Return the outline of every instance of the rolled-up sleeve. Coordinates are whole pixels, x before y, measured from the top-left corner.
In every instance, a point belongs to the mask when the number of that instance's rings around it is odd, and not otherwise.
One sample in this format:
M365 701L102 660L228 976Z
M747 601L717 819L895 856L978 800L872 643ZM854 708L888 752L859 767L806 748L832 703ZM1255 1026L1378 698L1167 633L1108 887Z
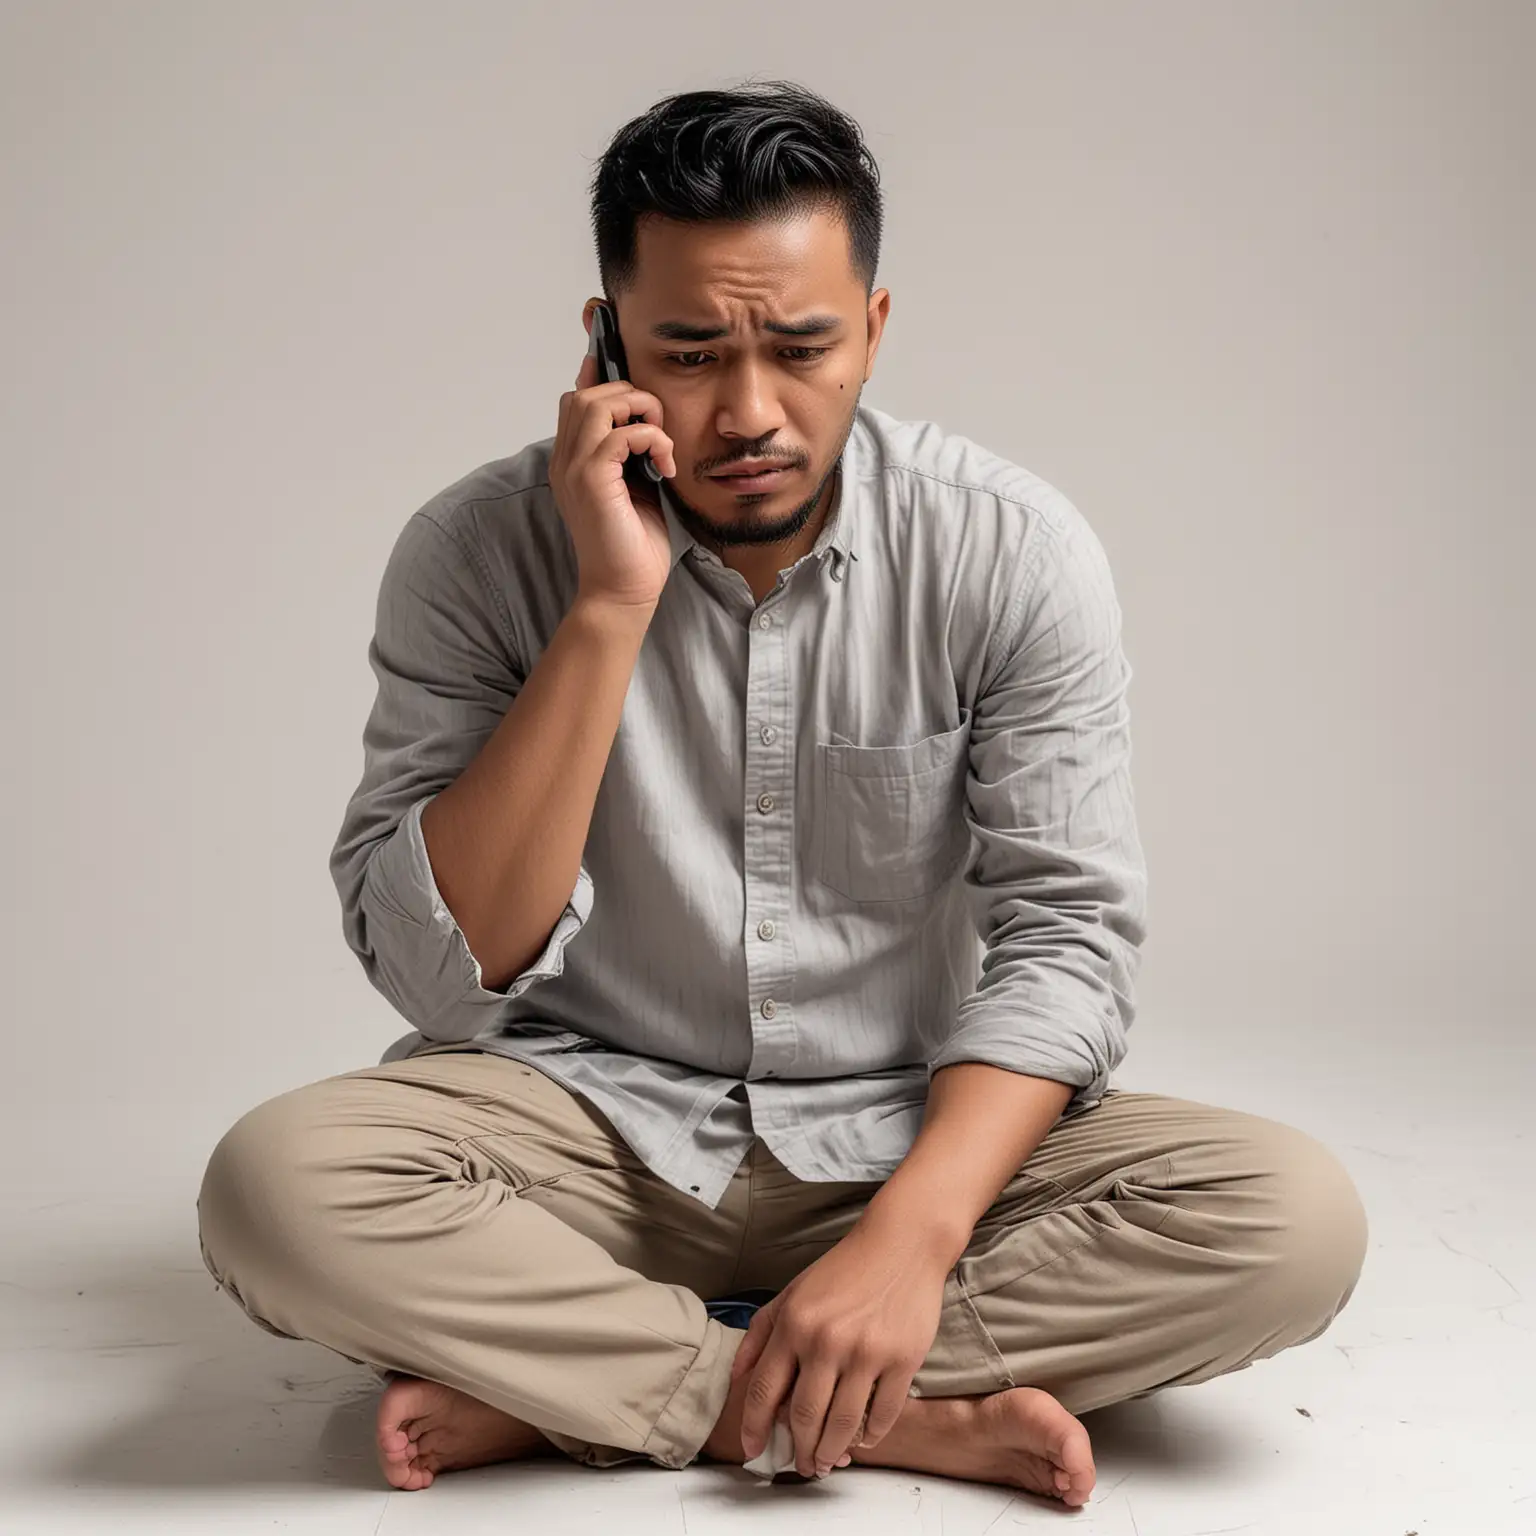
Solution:
M1121 615L1105 550L1087 522L1066 498L1055 497L1040 516L1010 610L998 624L992 664L973 708L966 793L974 853L964 881L984 950L979 984L963 1002L928 1066L931 1073L959 1061L977 1061L1075 1086L1068 1112L1097 1103L1124 1054L1135 1011L1134 984L1145 934L1147 878L1133 804L1128 696L1131 669L1121 649Z
M375 632L367 654L378 688L363 734L364 767L330 856L330 870L341 901L343 934L370 982L427 1041L467 1041L498 1025L510 999L563 970L564 949L590 916L594 889L585 865L542 953L500 991L485 988L481 966L436 885L421 828L423 807L467 767L506 713L526 677L510 628L473 553L424 510L407 522L387 561L377 601Z

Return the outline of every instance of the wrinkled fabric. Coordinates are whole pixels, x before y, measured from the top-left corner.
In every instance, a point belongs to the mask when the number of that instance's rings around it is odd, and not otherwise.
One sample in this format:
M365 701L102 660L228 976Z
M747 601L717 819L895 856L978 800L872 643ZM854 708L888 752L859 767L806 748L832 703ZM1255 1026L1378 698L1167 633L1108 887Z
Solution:
M316 1342L356 1362L444 1383L539 1429L562 1453L593 1467L643 1460L678 1469L698 1459L728 1405L746 1332L721 1320L712 1301L783 1291L858 1226L880 1185L801 1182L757 1140L714 1210L653 1175L585 1100L528 1065L470 1047L360 1069L279 1094L244 1114L214 1148L197 1199L199 1238L208 1272L264 1330ZM926 1399L984 1396L1021 1384L1039 1387L1076 1415L1165 1386L1203 1381L1317 1336L1354 1289L1369 1238L1358 1193L1336 1157L1309 1136L1271 1120L1168 1096L1112 1090L1095 1109L1057 1122L988 1209L944 1282L937 1331L908 1392ZM767 1446L770 1476L781 1451Z
M1104 547L1069 499L1034 474L932 422L905 422L861 403L840 457L834 501L814 545L759 603L742 577L687 534L662 488L673 565L638 656L570 897L541 954L506 984L492 989L436 885L421 829L421 810L472 761L517 695L577 594L575 552L548 482L553 436L478 468L430 499L403 526L383 572L368 657L378 688L363 731L363 766L330 857L347 942L373 985L411 1027L382 1061L466 1044L532 1063L601 1110L651 1171L713 1209L756 1132L802 1180L881 1180L896 1169L920 1126L932 1072L968 1059L1073 1085L1069 1116L1098 1103L1125 1051L1145 922L1146 876L1133 805L1122 620Z

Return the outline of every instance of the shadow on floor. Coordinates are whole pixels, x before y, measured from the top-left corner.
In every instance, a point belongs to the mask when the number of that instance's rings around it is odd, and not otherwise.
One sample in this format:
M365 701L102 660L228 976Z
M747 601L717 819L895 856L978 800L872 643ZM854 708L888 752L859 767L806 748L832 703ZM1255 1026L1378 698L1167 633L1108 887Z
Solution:
M245 1317L203 1269L193 1237L186 1246L144 1250L53 1250L42 1277L22 1287L37 1315L36 1342L21 1348L50 1351L54 1366L74 1383L101 1383L101 1395L130 1405L22 1475L27 1482L94 1487L183 1488L291 1485L385 1491L373 1453L373 1419L381 1383L373 1373L321 1346L272 1336ZM1183 1389L1094 1411L1084 1416L1101 1470L1100 1493L1139 1468L1196 1477L1246 1459L1250 1448L1198 1405L1198 1389ZM557 1459L521 1467L590 1477L594 1472ZM648 1470L645 1462L615 1471ZM743 1473L743 1492L756 1481Z

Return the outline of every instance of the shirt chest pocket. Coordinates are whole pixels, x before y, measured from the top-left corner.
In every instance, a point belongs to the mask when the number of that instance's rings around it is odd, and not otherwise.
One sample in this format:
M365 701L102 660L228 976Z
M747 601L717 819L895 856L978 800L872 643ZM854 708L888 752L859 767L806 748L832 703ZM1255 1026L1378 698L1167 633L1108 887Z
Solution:
M971 713L964 709L958 727L908 744L864 748L844 741L817 743L816 824L813 830L814 874L821 883L857 902L902 901L932 894L949 880L966 857L971 836L963 814Z

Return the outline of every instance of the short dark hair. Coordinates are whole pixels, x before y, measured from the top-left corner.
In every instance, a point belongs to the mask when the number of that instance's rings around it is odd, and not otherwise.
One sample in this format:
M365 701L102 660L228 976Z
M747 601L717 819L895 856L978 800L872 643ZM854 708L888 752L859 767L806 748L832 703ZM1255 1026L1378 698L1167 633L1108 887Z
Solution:
M777 79L732 90L700 90L668 96L618 130L600 160L591 182L592 218L602 290L610 300L633 285L637 272L637 224L646 213L685 222L746 221L777 218L809 207L838 212L848 232L852 272L872 294L883 223L878 168L855 121L808 88Z

